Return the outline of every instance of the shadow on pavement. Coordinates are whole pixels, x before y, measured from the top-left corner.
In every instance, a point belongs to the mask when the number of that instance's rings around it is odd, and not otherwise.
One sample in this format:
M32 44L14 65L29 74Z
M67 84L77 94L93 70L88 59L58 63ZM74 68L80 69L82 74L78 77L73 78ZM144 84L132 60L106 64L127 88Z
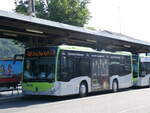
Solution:
M56 97L52 96L31 96L29 97L23 96L19 98L15 99L12 101L10 101L0 102L0 109L3 110L1 109L17 108L21 108L33 105L35 105L47 103L55 103L59 102L64 101L75 99L79 99L78 95L73 95L71 96ZM111 91L101 91L103 92L98 92L90 93L88 96L88 97L93 96L103 95L110 94ZM139 90L144 88L140 88L134 87L135 88L124 89L119 91L119 92L131 90Z

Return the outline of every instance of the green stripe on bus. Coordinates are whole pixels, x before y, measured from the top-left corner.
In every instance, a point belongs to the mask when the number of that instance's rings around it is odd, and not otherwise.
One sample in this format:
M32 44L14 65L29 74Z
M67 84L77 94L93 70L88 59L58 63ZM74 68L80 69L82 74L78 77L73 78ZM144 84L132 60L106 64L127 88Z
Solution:
M29 91L38 92L36 91L40 92L47 91L53 88L54 87L54 83L42 82L25 82L27 83L22 83L22 88Z
M136 78L132 78L133 82L137 82L138 79Z

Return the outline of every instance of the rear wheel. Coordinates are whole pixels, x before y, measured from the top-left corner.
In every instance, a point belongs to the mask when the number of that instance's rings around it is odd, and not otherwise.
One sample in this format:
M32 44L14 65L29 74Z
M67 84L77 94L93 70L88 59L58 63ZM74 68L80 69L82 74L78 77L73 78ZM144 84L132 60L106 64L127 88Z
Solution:
M87 84L84 82L83 81L80 85L79 92L79 96L82 97L88 96L87 95L88 91Z
M118 84L117 80L114 80L112 86L112 90L113 92L117 92L118 90Z

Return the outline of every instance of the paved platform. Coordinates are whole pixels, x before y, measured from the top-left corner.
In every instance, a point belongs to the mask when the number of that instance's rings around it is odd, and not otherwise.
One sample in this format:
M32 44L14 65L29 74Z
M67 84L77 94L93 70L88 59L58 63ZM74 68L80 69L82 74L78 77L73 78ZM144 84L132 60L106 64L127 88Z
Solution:
M0 94L0 103L5 102L14 101L14 99L18 99L22 97L22 93L20 89L18 90L11 90L7 91L9 90L1 91Z

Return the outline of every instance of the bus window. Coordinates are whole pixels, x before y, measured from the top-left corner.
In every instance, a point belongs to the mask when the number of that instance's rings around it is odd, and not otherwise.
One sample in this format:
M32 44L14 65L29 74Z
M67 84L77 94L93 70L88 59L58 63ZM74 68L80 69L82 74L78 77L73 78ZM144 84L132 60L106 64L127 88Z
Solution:
M140 72L139 76L141 77L144 77L146 74L146 70L145 63L143 62L138 63L140 64L139 67L139 74Z
M38 63L36 58L29 58L31 59L26 59L24 63L25 67L24 65L24 78L23 76L24 80L35 79L37 74L38 74L38 69L37 71L38 66L37 68Z
M98 64L98 60L97 59L93 59L92 62L92 76L96 76L99 75L98 68L99 67Z
M89 76L90 72L90 61L89 60L84 58L80 58L79 65L79 72L80 76Z
M126 56L125 59L125 68L126 74L130 74L132 70L131 69L131 57L130 56Z
M108 59L100 59L100 60L99 64L100 62L101 72L98 72L101 73L102 76L108 76Z
M133 77L136 78L139 76L139 72L138 74L139 70L139 64L138 66L139 61L139 57L135 55L133 57L132 55L133 67Z
M122 56L120 67L121 73L120 75L122 76L127 75L131 73L131 60L130 56Z
M119 57L115 57L115 55L113 59L112 57L110 60L109 68L109 72L110 76L117 75L119 75L121 71L120 58Z
M131 60L130 56L123 56L119 57L115 57L117 58L114 57L113 59L110 59L109 72L109 73L112 77L112 75L117 75L122 76L127 75L131 73Z
M69 81L70 79L76 77L74 76L75 74L75 67L76 63L74 58L73 57L69 57L63 56L61 60L61 69L60 80L65 81Z

